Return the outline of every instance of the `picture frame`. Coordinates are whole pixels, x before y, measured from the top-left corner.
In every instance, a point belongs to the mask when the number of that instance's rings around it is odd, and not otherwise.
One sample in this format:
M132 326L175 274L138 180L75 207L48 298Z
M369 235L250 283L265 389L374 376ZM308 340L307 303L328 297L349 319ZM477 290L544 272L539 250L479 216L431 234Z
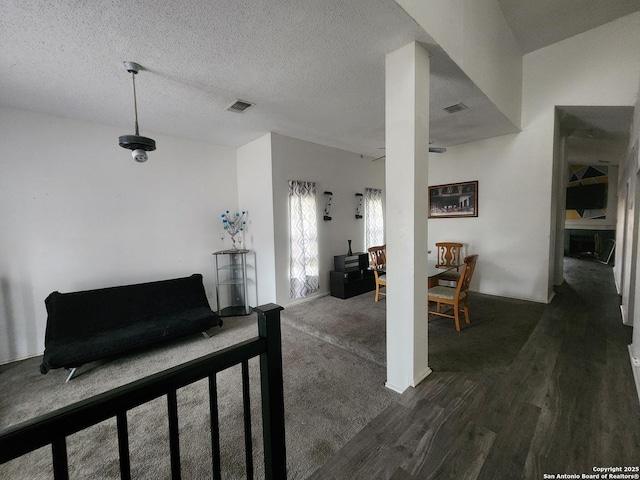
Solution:
M478 181L471 181L447 184L443 185L429 186L428 213L428 218L459 218L478 217Z

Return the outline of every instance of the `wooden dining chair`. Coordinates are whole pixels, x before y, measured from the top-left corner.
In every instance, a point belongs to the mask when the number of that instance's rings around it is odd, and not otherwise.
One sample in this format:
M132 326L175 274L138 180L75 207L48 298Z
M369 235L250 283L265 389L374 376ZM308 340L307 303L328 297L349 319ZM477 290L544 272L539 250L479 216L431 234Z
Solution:
M435 304L435 310L429 309L427 313L454 319L456 331L460 332L460 311L464 312L466 324L470 323L469 313L467 304L469 287L476 265L478 255L473 255L465 257L460 277L455 288L441 285L433 287L428 290L428 296L429 306L433 301ZM443 312L442 308L443 304L446 308Z
M368 249L371 265L374 273L375 283L375 288L376 286L374 301L378 302L380 296L386 296L386 275L385 271L386 267L386 244L381 246L375 246ZM385 287L385 292L380 291L380 287Z
M462 252L463 244L454 242L436 242L436 251L437 255L436 262L436 267L448 267L454 265L460 265L460 261ZM437 277L438 285L445 281L448 286L453 286L459 279L461 274L458 268L444 273Z

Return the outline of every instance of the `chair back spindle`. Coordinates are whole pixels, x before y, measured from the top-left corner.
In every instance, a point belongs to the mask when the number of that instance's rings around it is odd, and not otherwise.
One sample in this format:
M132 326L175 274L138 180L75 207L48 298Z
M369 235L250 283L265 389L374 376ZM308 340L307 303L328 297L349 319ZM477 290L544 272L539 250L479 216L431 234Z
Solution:
M375 271L376 270L383 269L386 265L386 244L381 246L377 246L371 247L368 250L370 257L371 264Z
M375 285L376 287L374 301L377 302L380 296L386 296L386 288L384 293L379 289L382 287L386 287L386 273L385 275L386 265L386 244L381 246L376 246L368 248L368 251L372 268L374 273Z
M471 255L473 256L466 257L464 261L463 271L458 282L457 289L457 297L463 292L468 292L474 271L476 266L478 255Z
M437 254L437 267L446 267L454 265L459 265L460 261L463 244L454 242L436 242Z

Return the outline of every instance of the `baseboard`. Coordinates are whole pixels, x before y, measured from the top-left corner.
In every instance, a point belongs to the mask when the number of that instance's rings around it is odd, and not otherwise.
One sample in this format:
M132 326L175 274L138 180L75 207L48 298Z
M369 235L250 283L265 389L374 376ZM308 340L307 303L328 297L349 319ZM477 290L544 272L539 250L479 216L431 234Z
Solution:
M640 357L634 353L633 343L628 346L629 350L632 369L638 397L640 403Z
M539 298L526 297L510 295L506 295L502 293L489 292L471 289L470 288L469 292L493 297L532 302L537 303L548 304L554 296L549 297L545 300L537 299ZM551 295L555 295L555 291L554 293Z
M625 325L631 325L627 323L627 316L626 311L623 304L620 304L620 308L622 323Z
M303 298L304 299L297 299L291 302L282 305L284 308L296 305L301 304L314 300L324 297L329 296L331 292L326 292L322 293Z
M387 381L385 384L386 387L398 393L402 394L409 386L414 388L420 383L429 375L432 373L432 369L428 367L424 371L417 375L412 383L408 386L403 388L393 384Z
M411 386L415 387L419 384L428 376L432 373L432 368L431 370L428 366L426 369L415 378Z
M547 302L547 304L550 304L554 298L556 294L554 290L549 296Z
M391 383L387 381L386 383L385 381L385 387L390 389L400 394L404 393L404 391L409 387L402 388L392 384Z
M32 358L40 356L42 356L44 352L41 352L29 355L18 358L12 359L8 359L0 361L0 367L10 366L11 364L15 363Z

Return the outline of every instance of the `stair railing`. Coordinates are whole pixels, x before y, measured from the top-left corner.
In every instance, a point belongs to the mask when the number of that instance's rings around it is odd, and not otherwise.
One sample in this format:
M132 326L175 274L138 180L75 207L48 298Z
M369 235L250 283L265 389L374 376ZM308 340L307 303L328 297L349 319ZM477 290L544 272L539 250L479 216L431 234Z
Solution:
M212 479L221 480L219 422L218 418L217 373L238 364L242 364L244 424L247 478L253 479L253 455L252 451L248 364L249 359L259 356L261 384L265 478L269 480L286 479L286 458L280 316L281 307L273 303L254 308L258 315L258 337L246 341L78 402L0 431L0 465L47 445L52 447L54 480L68 480L69 474L66 437L110 418L116 417L121 479L131 480L127 411L162 396L166 396L168 405L169 440L171 478L177 480L181 478L178 420L177 389L208 377L212 458Z

